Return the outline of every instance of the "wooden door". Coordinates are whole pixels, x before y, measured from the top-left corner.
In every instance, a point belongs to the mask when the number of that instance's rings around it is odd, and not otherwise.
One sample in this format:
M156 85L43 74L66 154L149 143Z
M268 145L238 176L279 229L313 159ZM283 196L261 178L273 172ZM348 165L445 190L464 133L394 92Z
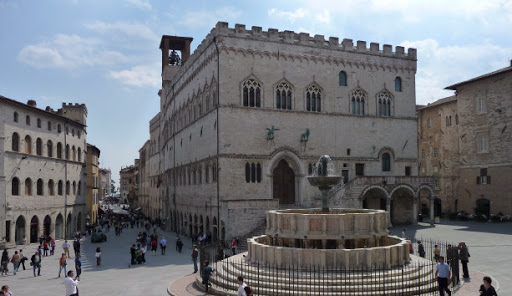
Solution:
M273 198L278 198L280 204L295 204L295 177L293 171L285 160L281 160L278 164L273 173Z

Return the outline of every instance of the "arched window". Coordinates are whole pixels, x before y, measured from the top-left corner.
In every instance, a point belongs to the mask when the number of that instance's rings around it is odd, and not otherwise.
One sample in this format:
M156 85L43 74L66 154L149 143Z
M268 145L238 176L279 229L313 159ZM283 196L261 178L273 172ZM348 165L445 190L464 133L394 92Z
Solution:
M37 190L36 194L40 196L43 195L43 181L42 179L38 179L37 182Z
M42 140L41 138L37 138L36 143L36 153L38 156L42 156Z
M18 113L16 112L14 112L13 116L13 120L14 122L18 122Z
M62 145L59 141L57 144L57 158L62 159Z
M49 157L53 157L53 144L51 140L48 140L47 145L47 156Z
M306 110L308 111L312 111L321 112L321 103L322 95L321 91L317 86L313 85L307 88L306 95Z
M357 89L352 93L351 98L351 104L352 114L360 115L364 115L365 114L365 110L366 94L363 90L359 89Z
M29 178L28 177L25 181L25 195L30 196L32 195L32 180Z
M76 161L76 149L74 145L72 147L72 160L75 161Z
M51 196L55 195L54 194L54 182L51 178L48 183L48 194Z
M81 181L78 182L78 187L77 192L79 196L81 193Z
M258 163L256 167L256 181L259 183L261 183L262 172L261 169L261 165Z
M391 107L392 99L390 93L383 91L385 92L382 92L377 95L378 107L378 115L381 116L391 116Z
M12 136L12 151L20 152L19 151L19 139L20 141L18 133L13 133Z
M47 127L48 131L52 131L52 126L51 121L48 121L47 123Z
M16 177L15 176L12 180L11 184L12 184L11 194L14 196L18 196L19 194L19 188L20 184L19 183L19 179Z
M28 115L26 115L26 125L30 125L30 116Z
M290 86L285 82L283 82L276 86L276 108L279 109L286 109L291 110L292 108L292 90Z
M58 182L58 195L62 196L63 194L63 182L64 181L60 180Z
M76 181L73 181L73 195L76 195L76 188L77 190L76 185Z
M261 107L261 86L259 82L254 79L249 79L245 81L244 81L242 86L243 94L242 93L243 101L243 106L256 107Z
M455 118L456 125L458 125L459 121L458 114L457 115L456 113Z
M339 74L339 86L347 86L347 77L346 72L342 71L340 71Z
M395 91L400 92L402 91L402 81L400 77L396 77L395 80Z
M70 154L70 147L68 143L65 148L65 159L69 160Z
M61 125L59 124L58 123L57 128L58 133L61 133Z
M32 148L31 137L27 135L25 138L25 153L27 154L31 154L32 150L31 150Z
M66 184L66 194L69 195L70 193L70 181L67 181Z
M256 179L256 168L254 163L252 163L251 166L251 182L254 183L255 183Z
M382 171L390 171L391 169L391 161L390 154L386 152L382 154Z
M78 149L78 161L81 162L82 160L82 152L80 146Z
M247 162L245 166L245 177L246 183L249 183L250 181L250 164Z
M40 128L41 128L42 124L41 125L41 120L39 117L37 120L37 127Z

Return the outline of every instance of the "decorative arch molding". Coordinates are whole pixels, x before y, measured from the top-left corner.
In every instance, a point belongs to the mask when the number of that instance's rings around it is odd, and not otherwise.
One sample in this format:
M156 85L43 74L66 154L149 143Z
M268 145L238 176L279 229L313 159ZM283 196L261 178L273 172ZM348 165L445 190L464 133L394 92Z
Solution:
M395 185L389 194L390 199L393 199L393 194L397 191L401 189L404 189L408 191L412 194L413 198L416 199L417 197L416 193L413 187L407 184L398 184L396 185Z
M390 153L391 157L392 155L393 160L396 160L396 157L393 148L386 146L385 146L381 148L378 153L377 156L378 159L381 159L383 153Z
M273 177L273 171L277 165L278 165L279 161L283 159L287 161L290 166L298 177L303 177L307 175L307 170L302 163L301 159L299 158L298 153L289 147L283 147L278 149L272 153L271 158L266 170L266 176Z
M420 185L419 185L415 192L415 195L419 197L421 190L426 189L429 193L429 200L431 200L435 199L435 196L434 191L431 185L427 184L422 184Z
M390 197L390 195L386 189L386 188L380 185L374 184L370 185L368 185L368 186L364 188L360 195L359 194L358 200L362 201L363 200L365 195L371 190L373 189L377 189L385 193L387 198L389 199Z

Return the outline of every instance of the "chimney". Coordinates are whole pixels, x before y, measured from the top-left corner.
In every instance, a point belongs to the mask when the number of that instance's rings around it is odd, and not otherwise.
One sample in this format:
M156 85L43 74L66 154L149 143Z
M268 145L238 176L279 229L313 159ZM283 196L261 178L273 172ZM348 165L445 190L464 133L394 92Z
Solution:
M28 105L32 107L36 107L37 105L35 100L28 100L27 102L27 106Z

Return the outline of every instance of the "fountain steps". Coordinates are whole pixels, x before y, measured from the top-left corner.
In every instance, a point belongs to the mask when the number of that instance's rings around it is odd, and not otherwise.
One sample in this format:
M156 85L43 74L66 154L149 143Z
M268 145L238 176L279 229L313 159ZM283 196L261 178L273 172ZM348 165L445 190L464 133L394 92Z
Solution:
M267 269L248 263L240 264L229 261L217 265L216 274L211 278L212 289L220 295L236 295L237 286L236 279L238 275L243 275L246 282L253 286L257 283L259 293L256 295L290 295L319 293L323 295L419 295L425 295L436 290L435 280L433 276L433 266L408 268L402 272L402 268L379 273L377 279L366 273L357 273L351 272L349 281L345 276L338 274L326 275L315 280L316 285L311 285L312 274L308 271L290 274L280 273L278 277L273 270ZM291 277L295 278L293 285L287 279ZM239 254L234 259L244 259ZM201 281L198 277L197 284L201 286ZM280 278L279 282L275 281Z

